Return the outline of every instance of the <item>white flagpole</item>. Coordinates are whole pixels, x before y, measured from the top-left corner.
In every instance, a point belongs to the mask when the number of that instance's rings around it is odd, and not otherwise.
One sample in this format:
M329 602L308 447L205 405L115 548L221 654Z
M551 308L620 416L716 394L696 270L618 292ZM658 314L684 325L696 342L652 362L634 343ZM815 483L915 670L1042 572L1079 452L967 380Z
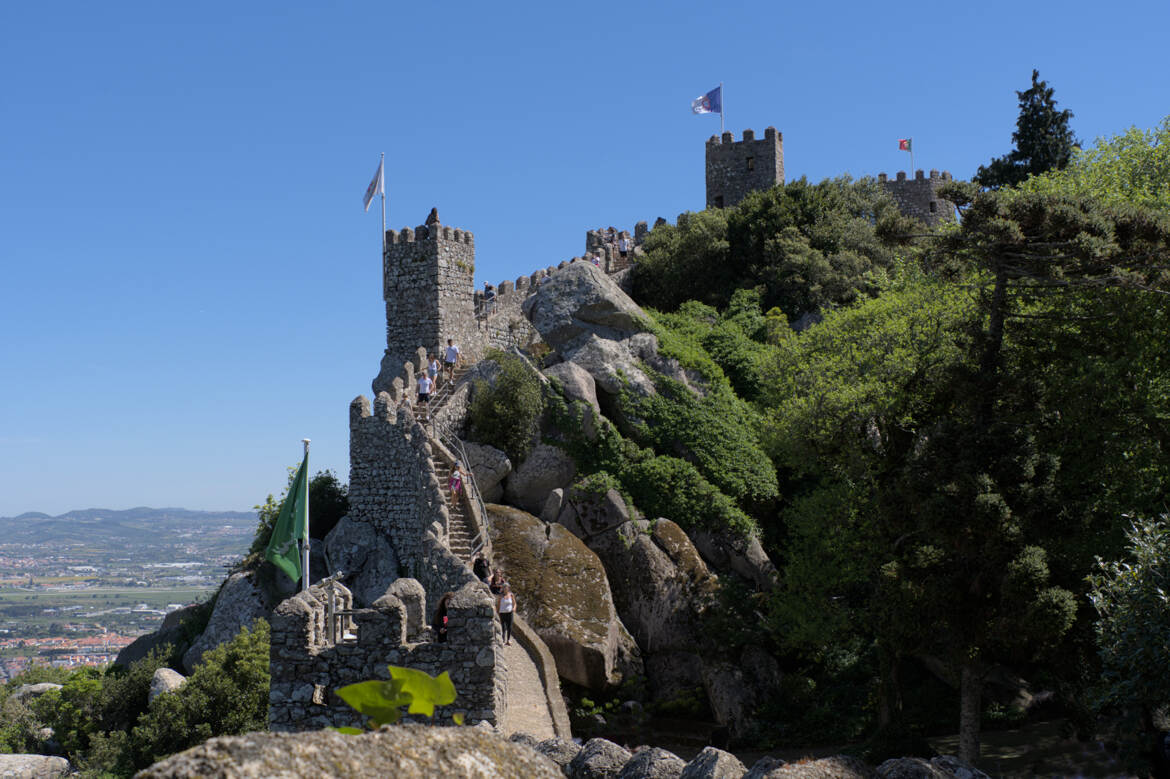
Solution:
M382 199L382 245L383 257L385 256L386 244L386 202L385 185L384 162L384 153L381 153L381 158L379 171L381 180L380 184Z
M913 146L913 138L910 138L910 147L911 165L911 169L909 178L913 178L916 174L915 173L914 157Z
M720 106L721 128L721 137L724 131L725 133L724 124L725 96L723 82L720 82Z
M310 443L310 438L303 439L305 461L304 466L306 470L304 474L305 484L305 535L302 547L302 590L307 590L310 585L310 539L309 524L310 520L309 511L309 485L308 458Z

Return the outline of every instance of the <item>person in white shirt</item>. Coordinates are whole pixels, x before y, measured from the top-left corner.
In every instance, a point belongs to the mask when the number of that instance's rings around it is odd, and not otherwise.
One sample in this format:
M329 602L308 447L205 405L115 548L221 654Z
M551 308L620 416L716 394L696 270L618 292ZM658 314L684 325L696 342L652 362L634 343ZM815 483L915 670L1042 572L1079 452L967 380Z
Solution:
M434 381L425 373L418 378L418 404L422 407L426 405L429 399L430 394L434 388Z
M461 359L461 351L459 347L453 343L453 339L448 338L448 345L445 352L444 363L445 370L449 379L453 379L455 371Z
M501 594L499 595L497 605L500 618L502 631L505 645L510 645L512 630L513 615L516 605L516 601L509 584L504 583Z

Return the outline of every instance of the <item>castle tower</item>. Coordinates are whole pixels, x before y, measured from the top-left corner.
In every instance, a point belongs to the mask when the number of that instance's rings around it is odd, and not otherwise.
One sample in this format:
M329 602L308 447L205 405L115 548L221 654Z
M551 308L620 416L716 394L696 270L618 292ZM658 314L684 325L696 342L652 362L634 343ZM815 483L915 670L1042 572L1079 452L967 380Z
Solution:
M399 232L387 231L385 253L383 259L383 291L386 309L387 346L379 375L373 382L374 393L387 390L394 378L401 375L404 363L415 360L419 346L438 355L450 337L461 347L468 358L478 358L479 340L474 311L474 236L469 232L440 224L436 209L432 209L424 224L413 230L405 228Z
M783 142L782 135L773 127L767 127L762 140L756 140L753 129L744 130L742 142L735 142L732 132L724 132L721 137L713 136L706 142L706 207L724 208L736 205L750 192L769 189L784 182Z
M928 179L922 170L917 170L913 179L908 179L905 171L899 171L894 180L889 180L885 173L878 174L878 183L894 198L903 214L920 220L931 226L946 222L955 222L955 204L938 196L938 188L952 180L951 174L945 171L940 174L938 170L931 170Z

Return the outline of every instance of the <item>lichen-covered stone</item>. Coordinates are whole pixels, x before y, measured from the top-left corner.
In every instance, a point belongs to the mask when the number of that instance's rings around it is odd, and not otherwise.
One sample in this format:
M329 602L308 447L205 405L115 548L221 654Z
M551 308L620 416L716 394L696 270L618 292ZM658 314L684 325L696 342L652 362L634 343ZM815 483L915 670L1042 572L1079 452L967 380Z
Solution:
M570 766L574 758L580 753L582 746L572 741L559 738L553 738L539 742L534 749L552 760L568 775Z
M523 303L523 311L546 343L563 354L581 343L591 334L610 340L620 340L642 329L645 313L606 274L589 263L577 262L559 270Z
M62 757L27 754L0 754L0 777L15 779L55 779L59 777L74 776L75 774L69 761Z
M570 764L569 776L573 779L616 779L622 769L632 756L631 752L616 744L603 738L595 738L588 741Z
M839 755L815 760L804 760L783 765L761 773L757 774L754 767L743 779L871 779L875 772L868 766L857 758Z
M680 779L742 779L747 770L743 763L734 755L711 746L707 746L687 764L680 775Z
M589 548L561 525L549 525L518 509L493 504L488 506L496 563L503 566L518 597L519 611L545 642L555 659L559 676L591 689L601 690L620 681L617 662L625 631L615 610L604 566Z
M576 465L570 456L560 447L542 443L537 445L505 480L504 494L507 501L531 513L539 513L552 490L567 487L576 475Z
M250 627L256 619L266 618L269 613L263 593L256 584L253 572L242 572L231 575L220 590L209 622L201 635L183 655L183 664L189 673L199 664L204 653L232 639L245 627Z
M330 570L347 573L347 583L356 603L361 607L368 607L386 592L388 586L398 578L399 563L396 555L385 534L380 532L370 523L356 521L347 516L340 519L324 540L325 553Z
M679 779L686 765L685 761L667 750L655 747L638 751L623 767L618 775L618 779Z
M186 681L187 678L170 668L162 667L157 669L153 674L148 695L148 701L152 701L159 695L168 692L172 692L181 688Z
M501 779L564 779L558 765L531 748L514 744L493 733L474 728L441 728L413 725L397 725L359 736L348 736L326 730L296 734L276 733L252 733L241 736L214 738L197 747L172 756L137 774L138 779L237 779L267 777L306 779L382 776L409 779L493 777Z

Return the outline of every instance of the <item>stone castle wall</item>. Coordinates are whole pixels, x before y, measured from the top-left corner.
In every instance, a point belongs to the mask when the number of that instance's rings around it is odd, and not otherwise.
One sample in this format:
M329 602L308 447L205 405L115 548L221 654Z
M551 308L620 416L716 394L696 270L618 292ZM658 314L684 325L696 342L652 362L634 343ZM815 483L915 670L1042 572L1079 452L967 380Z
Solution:
M449 517L439 482L430 459L431 445L423 428L404 404L405 392L390 392L381 392L375 400L373 414L367 398L360 396L350 404L350 449L349 518L356 522L368 524L387 536L401 562L421 560L423 535L436 523L440 526L439 534L445 538Z
M387 378L400 374L404 362L413 360L417 349L422 348L441 357L449 337L473 359L479 358L476 320L472 297L474 282L474 237L471 232L444 226L439 222L436 211L432 210L427 222L415 229L405 228L398 232L386 231L386 249L383 259L383 296L385 301L387 346L382 362L382 371L375 383L375 392L386 390Z
M899 171L894 180L890 180L885 173L878 174L878 182L895 200L903 213L933 226L945 222L952 222L956 220L954 203L938 196L937 189L952 180L951 174L945 171L940 174L938 170L931 170L928 178L922 170L917 170L913 179L909 179L904 171Z
M347 610L352 600L346 588L336 584L337 600L345 609L349 641L328 625L328 588L319 584L280 603L271 617L269 724L272 731L301 731L333 726L362 727L364 718L342 701L333 691L348 684L374 679L389 679L388 665L414 668L435 676L447 670L458 694L454 704L436 708L434 723L452 725L454 713L464 713L466 725L485 721L495 725L506 716L507 670L491 597L483 584L475 584L458 590L448 606L448 642L433 642L427 629L408 631L407 605L392 595L383 596L369 609Z
M728 208L737 204L752 191L769 189L784 182L783 137L773 126L765 130L763 139L756 139L753 130L744 130L742 141L736 142L732 132L724 132L721 137L713 136L706 142L706 207Z

